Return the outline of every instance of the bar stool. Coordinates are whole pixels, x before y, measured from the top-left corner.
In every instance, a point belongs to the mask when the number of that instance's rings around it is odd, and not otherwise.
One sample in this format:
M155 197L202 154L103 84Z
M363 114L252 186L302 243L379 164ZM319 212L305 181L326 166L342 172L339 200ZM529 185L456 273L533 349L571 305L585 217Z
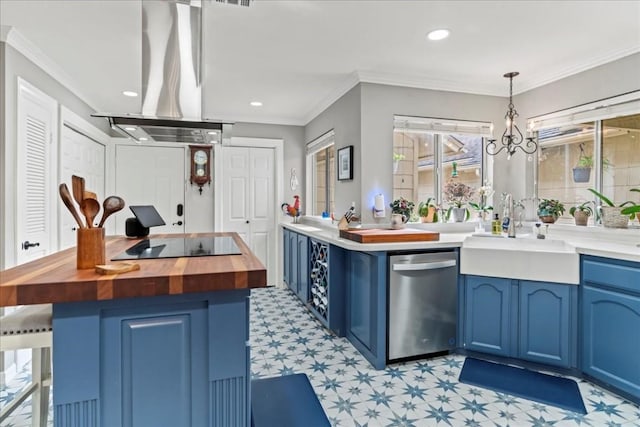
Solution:
M32 383L22 391L0 411L0 423L12 413L27 398L32 394L32 427L46 427L47 423L49 404L49 393L51 385L51 357L52 335L52 304L42 304L24 306L9 314L2 317L0 321L0 351L8 351L32 348Z

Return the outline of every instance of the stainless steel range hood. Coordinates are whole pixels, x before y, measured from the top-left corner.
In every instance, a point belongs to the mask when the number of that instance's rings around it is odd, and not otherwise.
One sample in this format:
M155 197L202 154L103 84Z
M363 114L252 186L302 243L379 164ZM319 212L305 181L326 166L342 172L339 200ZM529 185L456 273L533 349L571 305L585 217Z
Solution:
M121 114L97 113L92 116L107 118L112 128L122 134L139 142L144 141L191 143L211 143L220 142L224 134L230 133L232 124L202 119L202 0L142 0L142 101L141 114ZM220 2L249 6L249 0L216 0Z

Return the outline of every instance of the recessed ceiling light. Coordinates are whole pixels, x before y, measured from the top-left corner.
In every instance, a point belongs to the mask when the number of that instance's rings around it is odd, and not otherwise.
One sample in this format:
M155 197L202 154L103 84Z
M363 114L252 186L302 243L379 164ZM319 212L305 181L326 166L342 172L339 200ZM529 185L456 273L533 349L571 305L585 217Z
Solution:
M217 131L208 131L207 134L212 135L216 135L217 133Z
M130 91L126 90L121 93L124 95L130 97L137 97L138 95L138 93L134 91Z
M449 30L445 29L439 29L431 31L427 35L428 39L434 41L440 40L444 39L448 37L450 33Z
M262 102L258 101L254 101L250 102L250 105L256 107L260 107L264 104Z
M149 139L145 137L141 137L137 140L142 141L146 141Z

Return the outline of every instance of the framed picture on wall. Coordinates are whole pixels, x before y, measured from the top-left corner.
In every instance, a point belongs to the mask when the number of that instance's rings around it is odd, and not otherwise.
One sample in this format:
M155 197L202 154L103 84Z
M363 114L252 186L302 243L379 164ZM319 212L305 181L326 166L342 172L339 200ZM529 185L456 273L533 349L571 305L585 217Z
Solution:
M353 146L348 146L338 150L337 160L338 162L338 180L353 180Z

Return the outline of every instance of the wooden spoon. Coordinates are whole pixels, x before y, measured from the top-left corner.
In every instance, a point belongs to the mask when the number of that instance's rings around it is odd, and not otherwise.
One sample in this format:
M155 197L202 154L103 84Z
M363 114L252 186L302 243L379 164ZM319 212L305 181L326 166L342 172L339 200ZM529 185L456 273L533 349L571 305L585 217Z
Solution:
M62 200L65 205L72 215L76 221L80 228L86 228L81 219L79 215L73 202L72 196L66 184L62 183L59 187L59 192Z
M93 222L96 216L100 210L100 205L98 201L94 199L87 198L82 200L80 207L86 219L87 227L92 228L94 227Z
M77 204L80 206L83 199L84 199L85 183L84 178L72 174L72 188L73 196Z
M84 190L83 197L85 199L89 198L97 200L97 194L93 192Z
M112 214L123 209L125 205L125 203L123 199L117 196L108 196L103 202L103 212L102 217L99 223L98 227L103 227L105 220Z

